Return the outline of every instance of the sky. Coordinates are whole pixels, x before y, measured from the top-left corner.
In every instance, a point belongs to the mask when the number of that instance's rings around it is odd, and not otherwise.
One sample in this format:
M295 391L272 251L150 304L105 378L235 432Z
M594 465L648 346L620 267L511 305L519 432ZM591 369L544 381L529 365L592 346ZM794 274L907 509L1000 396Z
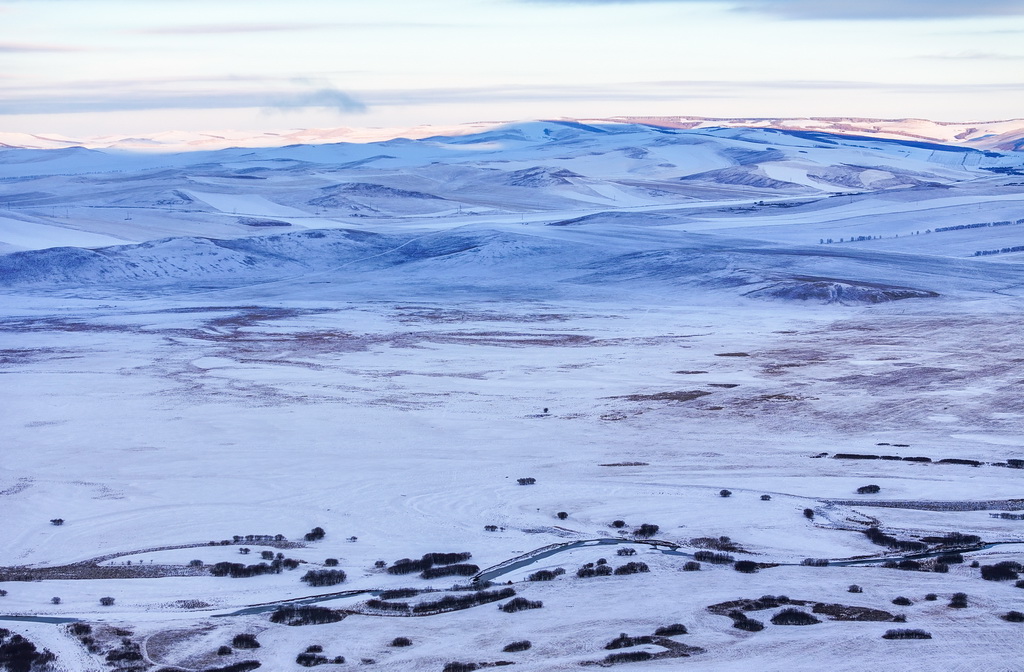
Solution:
M0 130L76 137L226 129L254 131L344 127L386 127L572 117L648 116L929 118L940 122L1024 118L1024 0L287 0L0 0Z

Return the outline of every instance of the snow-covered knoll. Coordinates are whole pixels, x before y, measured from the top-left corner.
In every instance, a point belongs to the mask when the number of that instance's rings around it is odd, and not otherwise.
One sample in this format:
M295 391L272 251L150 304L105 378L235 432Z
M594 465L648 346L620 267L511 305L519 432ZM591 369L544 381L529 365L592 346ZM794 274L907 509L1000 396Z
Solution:
M443 672L508 661L524 672L573 670L628 652L636 670L1010 670L1019 659L1024 599L1014 563L1024 562L1024 394L1021 390L1024 193L1021 153L965 141L828 134L828 128L669 127L592 121L531 123L443 136L171 153L69 148L0 150L0 406L3 458L0 462L0 627L53 652L67 671L252 669L359 668ZM285 625L277 608L299 601L330 609L317 625ZM400 572L433 553L470 553L455 570ZM772 618L794 605L822 622L796 627ZM486 602L508 588L537 608L505 611L513 596ZM497 581L482 594L465 588L478 569ZM885 639L893 628L925 631L931 639Z

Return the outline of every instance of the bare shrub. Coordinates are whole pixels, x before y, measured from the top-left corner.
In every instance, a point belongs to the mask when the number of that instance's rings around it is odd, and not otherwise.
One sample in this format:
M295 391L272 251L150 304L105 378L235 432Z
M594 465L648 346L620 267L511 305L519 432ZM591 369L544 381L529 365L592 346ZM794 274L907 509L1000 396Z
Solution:
M507 653L524 651L529 649L532 647L532 643L528 640L522 640L513 642L503 647L502 651Z
M771 618L771 622L776 625L808 625L821 623L821 621L809 613L793 608L787 608L777 613Z
M677 623L666 626L663 626L656 629L654 634L657 636L663 636L668 637L688 634L687 628L682 624Z
M239 649L253 649L260 648L260 645L256 638L256 634L241 633L233 637L232 642L232 647Z
M904 639L930 639L932 638L931 634L923 630L917 629L889 629L882 637L885 639L895 639L899 640Z
M502 612L509 613L514 613L520 611L542 608L544 604L540 601L531 601L522 597L516 597L505 604L499 607Z
M966 608L968 605L967 601L968 597L965 593L959 592L954 593L948 606L952 608Z

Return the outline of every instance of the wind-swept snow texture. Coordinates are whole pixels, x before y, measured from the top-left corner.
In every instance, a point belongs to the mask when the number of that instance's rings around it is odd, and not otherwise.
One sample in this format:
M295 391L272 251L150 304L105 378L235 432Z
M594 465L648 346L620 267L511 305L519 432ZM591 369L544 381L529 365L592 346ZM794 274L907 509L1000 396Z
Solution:
M1011 122L961 126L862 120L675 120L533 122L356 142L133 153L131 144L188 144L180 134L81 148L57 138L1 138L0 161L0 414L4 429L0 479L0 626L54 652L62 669L233 669L298 670L308 663L436 672L513 662L523 672L581 669L584 664L622 664L638 670L1015 670L1019 653L1024 594L1010 574L1024 575L1024 440L1020 318L1024 305L1024 165ZM774 616L791 607L821 622L797 628ZM896 629L928 632L930 639L884 639Z

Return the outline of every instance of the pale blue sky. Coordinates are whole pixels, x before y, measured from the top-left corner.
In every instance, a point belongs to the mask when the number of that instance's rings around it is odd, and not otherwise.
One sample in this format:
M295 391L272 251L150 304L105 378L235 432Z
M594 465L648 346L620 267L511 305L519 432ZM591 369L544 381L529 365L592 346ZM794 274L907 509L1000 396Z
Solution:
M952 121L1024 117L1024 0L541 0L0 0L0 130L78 135L186 130L442 124L481 120L628 115L922 117Z

